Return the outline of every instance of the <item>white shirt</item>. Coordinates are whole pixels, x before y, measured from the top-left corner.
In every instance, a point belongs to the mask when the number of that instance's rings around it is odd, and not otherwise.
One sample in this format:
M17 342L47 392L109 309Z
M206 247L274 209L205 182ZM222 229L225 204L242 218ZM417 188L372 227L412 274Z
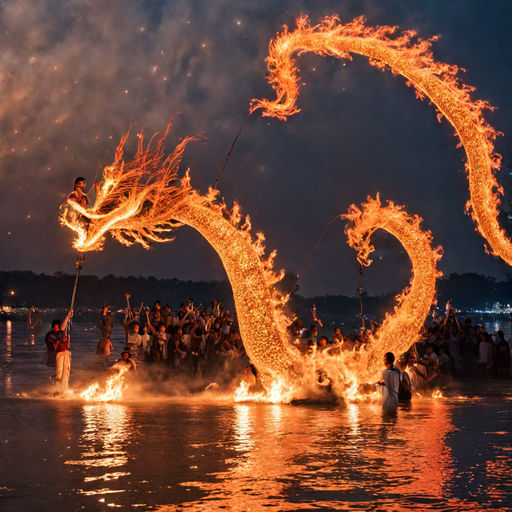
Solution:
M149 353L151 348L150 339L151 341L151 336L148 334L141 334L142 344L144 352Z
M133 332L128 335L127 341L128 345L133 346L138 348L141 344L142 342L141 335L138 333Z
M157 331L154 335L154 342L155 340L157 344L156 346L160 349L162 356L163 359L167 359L168 355L168 343L169 335L166 333Z
M384 385L381 386L382 390L382 403L383 407L387 408L398 407L398 394L400 382L401 374L399 370L395 366L394 369L385 369L382 373L382 380Z
M484 364L485 364L489 363L492 359L492 348L491 344L487 341L485 340L480 342L479 347L479 363Z

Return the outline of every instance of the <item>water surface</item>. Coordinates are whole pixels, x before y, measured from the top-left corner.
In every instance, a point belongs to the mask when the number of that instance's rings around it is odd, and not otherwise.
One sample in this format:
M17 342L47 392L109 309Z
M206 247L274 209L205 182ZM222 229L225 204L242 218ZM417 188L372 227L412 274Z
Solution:
M120 403L93 404L74 399L64 400L37 393L47 385L51 370L40 364L45 350L39 336L32 342L21 323L0 324L0 511L115 510L314 510L512 510L512 438L512 395L508 382L466 383L453 397L437 400L419 398L393 416L385 416L377 404L353 404L346 407L302 405L239 404L190 397L168 399L161 397ZM72 388L92 370L97 333L90 324L74 323L73 334ZM122 348L122 333L115 331L116 350Z

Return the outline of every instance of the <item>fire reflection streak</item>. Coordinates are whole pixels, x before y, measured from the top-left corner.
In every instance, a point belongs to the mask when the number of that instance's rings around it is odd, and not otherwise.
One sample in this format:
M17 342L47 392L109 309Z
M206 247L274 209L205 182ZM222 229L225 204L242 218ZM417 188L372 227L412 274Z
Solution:
M118 487L123 483L115 483L132 473L120 470L127 465L129 458L125 447L129 441L133 428L130 410L126 405L108 403L87 404L82 407L83 420L85 425L81 436L80 443L85 449L79 460L67 460L64 464L84 467L85 471L84 482L89 488L79 490L81 494L89 496L124 493L126 489ZM108 482L112 485L108 487L95 486L96 483L104 484ZM119 468L119 471L112 471L113 468ZM103 473L105 469L109 470Z

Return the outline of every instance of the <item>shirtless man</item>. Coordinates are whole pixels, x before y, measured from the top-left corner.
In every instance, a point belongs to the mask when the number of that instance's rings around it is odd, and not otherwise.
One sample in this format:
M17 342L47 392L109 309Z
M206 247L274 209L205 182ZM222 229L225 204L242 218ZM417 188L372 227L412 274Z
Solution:
M73 191L68 195L68 200L73 201L79 205L83 208L87 207L89 203L89 199L87 194L84 190L86 185L86 181L85 178L80 176L75 179Z

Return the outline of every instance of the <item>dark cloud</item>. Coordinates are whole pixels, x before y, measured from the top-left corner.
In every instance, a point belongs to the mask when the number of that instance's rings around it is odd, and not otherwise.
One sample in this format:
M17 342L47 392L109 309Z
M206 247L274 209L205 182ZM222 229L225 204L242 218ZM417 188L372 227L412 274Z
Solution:
M512 133L510 123L512 74L509 26L512 9L506 2L457 1L389 1L309 2L303 1L257 2L209 1L86 1L14 0L0 4L0 125L3 131L0 152L1 268L51 272L73 270L73 257L68 234L57 223L57 208L76 175L84 174L92 181L97 167L111 162L116 143L130 125L136 130L144 128L148 134L164 127L171 114L180 113L169 141L170 149L183 135L204 134L208 139L189 148L185 162L192 168L193 183L203 189L213 182L232 139L245 116L250 98L273 95L264 78L268 41L284 23L292 24L300 13L309 13L313 20L337 11L344 20L365 13L370 24L394 24L417 30L422 37L443 34L435 49L437 58L466 67L466 80L477 87L479 96L499 107L488 119L506 134ZM279 264L296 272L307 258L322 229L332 217L376 191L420 214L446 251L441 267L446 273L472 271L502 277L509 271L505 264L483 253L482 240L463 211L468 195L461 150L456 148L452 128L437 122L431 105L418 103L402 79L369 67L365 59L358 59L343 68L335 60L306 55L299 62L306 85L299 99L302 112L285 123L252 116L228 165L221 188L226 201L239 200L257 228L265 232L271 247L279 250ZM175 242L146 252L139 248L126 249L110 242L102 253L88 256L88 272L191 278L223 278L223 271L215 254L198 235L182 227ZM341 222L330 230L301 283L303 293L353 293L357 285L358 271L352 251L346 246ZM408 280L409 265L398 244L384 235L377 238L378 255L365 280L370 293L399 288ZM511 154L508 136L497 144L509 167ZM499 179L511 193L507 171Z

